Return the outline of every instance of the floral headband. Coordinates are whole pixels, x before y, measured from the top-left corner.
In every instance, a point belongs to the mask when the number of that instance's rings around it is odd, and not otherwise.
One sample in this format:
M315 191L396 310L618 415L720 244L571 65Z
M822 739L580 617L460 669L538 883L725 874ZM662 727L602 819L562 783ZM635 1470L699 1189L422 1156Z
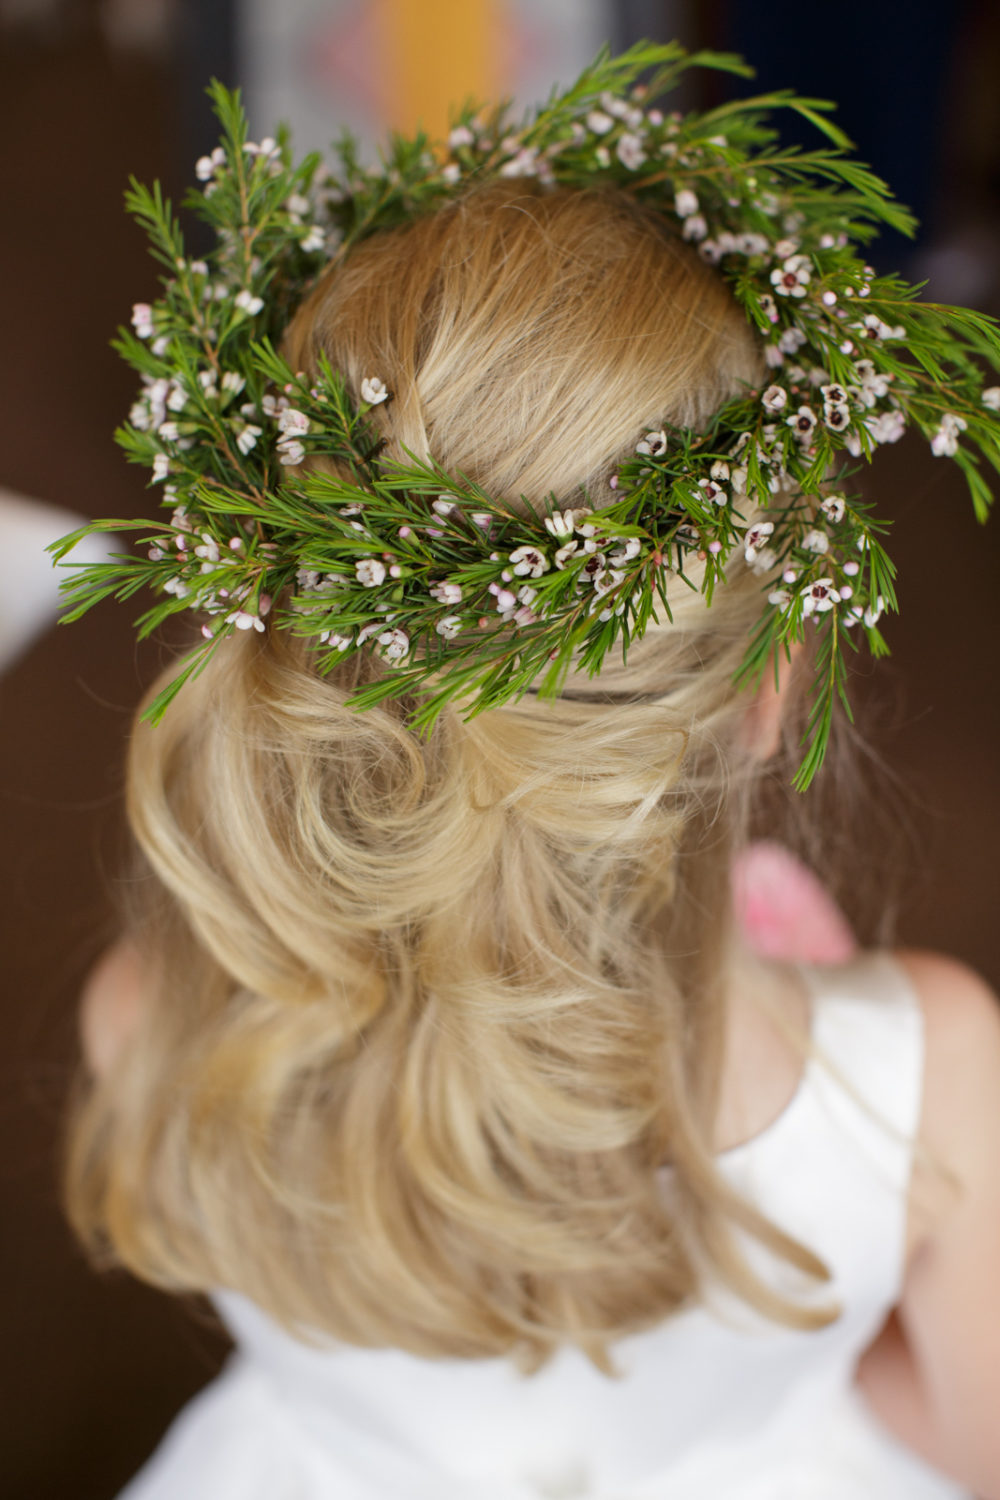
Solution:
M826 117L831 105L780 91L698 113L664 113L656 103L692 64L750 74L739 58L643 43L616 59L605 54L523 125L511 127L505 109L461 112L444 146L396 136L376 169L363 168L346 136L332 171L314 154L294 166L286 137L251 143L237 93L210 86L223 142L195 165L201 184L186 204L216 232L214 252L192 260L168 201L134 181L125 201L166 271L159 301L138 304L115 345L143 383L117 441L164 486L162 520L98 520L52 547L60 562L87 532L135 530L139 550L100 564L70 564L67 620L109 595L125 600L148 584L158 599L136 622L142 637L181 609L202 615L202 640L146 713L156 722L177 689L232 631L285 628L314 642L321 671L366 646L390 668L353 695L359 709L392 695L415 695L414 727L427 729L452 698L472 714L535 690L556 696L571 669L597 673L609 649L625 650L687 585L711 596L735 561L761 575L761 617L739 675L753 683L790 644L814 633L815 688L796 785L806 787L821 764L838 698L846 705L846 654L864 636L876 656L888 652L878 620L897 605L882 521L848 488L854 466L913 426L962 469L981 520L992 502L980 459L1000 470L1000 386L983 387L982 360L1000 368L998 325L978 312L924 302L898 275L878 276L860 252L884 224L911 234L915 223ZM660 212L725 280L761 340L770 382L725 402L701 431L666 426L647 433L610 478L612 505L514 505L426 458L388 459L367 415L393 395L373 369L354 396L328 363L312 379L292 370L274 350L294 310L331 257L341 258L368 234L401 224L495 178L532 178L545 186L613 185ZM767 119L779 107L809 119L829 142L812 151L781 147ZM693 556L701 566L697 585L685 573ZM332 459L336 473L308 464Z

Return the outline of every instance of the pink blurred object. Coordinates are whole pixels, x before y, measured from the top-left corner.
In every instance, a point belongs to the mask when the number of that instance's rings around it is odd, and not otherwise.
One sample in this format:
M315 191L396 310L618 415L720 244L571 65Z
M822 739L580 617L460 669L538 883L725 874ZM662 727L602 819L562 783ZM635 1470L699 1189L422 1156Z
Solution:
M845 963L857 950L857 944L846 919L814 873L783 846L766 840L753 843L734 861L733 878L734 902L738 921L748 946L760 956L791 961L825 963Z

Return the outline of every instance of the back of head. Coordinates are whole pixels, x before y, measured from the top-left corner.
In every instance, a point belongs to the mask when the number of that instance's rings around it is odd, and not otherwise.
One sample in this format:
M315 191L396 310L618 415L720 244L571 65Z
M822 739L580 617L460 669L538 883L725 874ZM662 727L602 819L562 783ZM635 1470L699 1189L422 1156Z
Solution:
M126 1065L94 1092L75 1125L70 1194L79 1230L146 1277L178 1288L237 1287L288 1323L429 1354L545 1353L568 1338L600 1355L609 1340L662 1318L692 1295L707 1263L766 1311L795 1316L745 1269L729 1237L737 1221L807 1268L817 1265L736 1199L715 1170L711 1147L729 947L728 864L756 767L740 736L745 709L732 682L760 607L761 579L737 563L708 614L701 594L676 584L671 612L595 681L577 673L556 702L533 698L468 719L450 707L426 740L406 729L404 699L358 713L345 702L357 681L386 669L362 656L321 677L304 642L278 632L226 642L157 728L137 725L130 761L130 814L151 878L136 881L133 926L154 960L156 997ZM721 281L654 216L614 190L536 192L501 183L363 243L322 278L287 330L291 366L309 371L326 355L354 392L376 371L394 395L371 415L390 450L433 459L515 504L610 502L609 476L648 426L704 424L716 406L759 373L755 341ZM668 1203L656 1171L669 1160L675 1181Z
M414 453L432 455L446 470L469 474L493 494L539 501L551 493L568 500L585 488L595 505L612 498L606 487L614 459L631 450L644 427L670 420L699 427L720 403L758 373L759 359L745 320L722 282L654 215L614 189L534 191L504 183L469 194L400 230L371 238L322 280L287 332L286 349L292 368L310 368L322 349L357 391L364 377L378 369L395 396L380 414L390 440Z

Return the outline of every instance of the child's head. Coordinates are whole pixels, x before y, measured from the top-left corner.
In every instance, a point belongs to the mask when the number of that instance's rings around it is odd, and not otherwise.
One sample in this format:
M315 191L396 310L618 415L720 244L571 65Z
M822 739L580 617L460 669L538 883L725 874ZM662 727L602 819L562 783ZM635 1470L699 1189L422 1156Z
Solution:
M367 240L321 282L293 321L284 342L292 369L312 368L323 351L357 396L365 376L378 369L395 396L372 414L398 449L434 458L445 470L474 477L490 493L540 503L549 495L578 504L584 487L595 507L614 498L606 486L616 461L630 453L645 429L669 422L700 427L725 399L762 374L760 354L746 319L722 281L664 222L617 189L543 191L521 184L501 182L459 198L438 212Z
M761 579L736 562L709 610L699 592L674 591L675 612L596 679L572 676L561 700L525 699L467 721L452 707L425 740L405 727L405 702L358 712L345 703L353 685L386 669L362 655L323 677L307 645L280 630L227 641L155 728L138 724L130 757L130 814L146 863L134 886L133 935L150 955L152 994L143 1034L79 1119L71 1173L76 1222L142 1274L176 1287L235 1286L284 1318L354 1340L442 1354L544 1353L563 1338L592 1347L661 1318L691 1295L706 1260L759 1303L775 1307L743 1274L724 1231L737 1207L711 1162L725 980L730 968L728 870L759 764L744 727L748 701L732 681L760 608ZM723 283L659 218L612 190L536 192L506 184L463 196L435 214L367 240L321 281L287 332L289 362L308 371L324 353L354 388L377 368L395 393L374 415L390 449L428 456L509 499L608 502L607 477L650 425L703 423L726 397L760 376L757 343ZM669 1204L655 1170L669 1159L675 1176Z

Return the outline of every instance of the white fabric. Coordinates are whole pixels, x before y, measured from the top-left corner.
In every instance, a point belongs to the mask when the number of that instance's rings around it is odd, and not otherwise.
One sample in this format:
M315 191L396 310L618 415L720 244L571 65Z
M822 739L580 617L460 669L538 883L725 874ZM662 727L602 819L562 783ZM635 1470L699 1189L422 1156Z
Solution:
M0 488L0 534L5 562L4 590L0 594L0 669L8 667L30 644L32 640L53 622L59 609L59 579L70 575L58 571L46 549L48 544L84 525L84 516ZM78 563L102 562L123 545L114 536L85 538L74 551L73 560Z
M769 1323L723 1292L616 1347L619 1378L603 1377L577 1351L565 1349L537 1375L523 1378L506 1361L429 1361L402 1352L298 1343L238 1295L220 1294L218 1305L238 1344L222 1375L183 1411L161 1448L120 1500L612 1500L957 1500L966 1493L909 1455L876 1425L852 1387L852 1368L900 1293L913 1136L918 1125L923 1065L921 1008L902 971L885 955L871 955L842 969L808 971L816 1052L790 1105L765 1133L719 1158L726 1173L767 1215L817 1252L833 1273L824 1293L844 1309L838 1321L817 1332L794 1332ZM757 1247L747 1249L774 1279L776 1265Z

